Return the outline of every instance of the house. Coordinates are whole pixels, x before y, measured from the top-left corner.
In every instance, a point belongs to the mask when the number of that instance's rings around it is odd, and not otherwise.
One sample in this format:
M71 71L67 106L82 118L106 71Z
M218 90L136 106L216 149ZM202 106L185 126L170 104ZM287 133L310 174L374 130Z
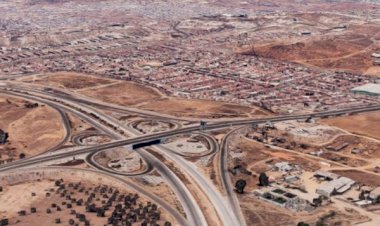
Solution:
M323 150L320 150L316 151L310 152L311 155L317 156L321 156L324 152Z
M355 148L354 147L351 151L352 154L360 154L362 152L361 149Z
M283 172L287 172L292 170L294 168L287 162L278 162L280 163L276 163L274 166L275 170L281 171Z
M290 176L286 176L284 179L286 182L291 183L298 180L300 178L298 176L294 175L288 175Z
M333 151L337 152L345 148L350 144L346 142L344 143L339 143L332 145L326 147L327 150Z

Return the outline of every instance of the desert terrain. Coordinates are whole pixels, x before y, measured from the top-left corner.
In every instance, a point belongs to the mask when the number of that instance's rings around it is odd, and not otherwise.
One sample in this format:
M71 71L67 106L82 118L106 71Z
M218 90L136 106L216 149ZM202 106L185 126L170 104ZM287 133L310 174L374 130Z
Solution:
M344 18L336 18L342 20L342 24L336 24L336 27L330 28L326 27L326 22L327 18L319 14L309 14L307 15L300 15L302 19L308 20L313 23L320 22L320 26L324 26L325 31L321 30L315 35L312 31L306 30L307 34L306 37L292 38L286 42L278 41L274 41L261 45L255 45L238 50L240 53L285 61L290 61L304 65L313 67L317 67L330 70L340 70L379 76L379 67L373 65L371 54L380 50L380 28L377 24L355 25L349 26L344 24Z
M41 104L35 108L28 108L24 106L28 101L6 96L0 96L0 128L9 133L9 141L6 145L1 147L1 153L4 159L11 158L18 159L20 154L25 154L25 157L34 156L52 148L60 142L65 137L65 130L59 113L48 106L42 105Z
M227 0L103 0L2 0L0 7L0 225L33 225L224 226L276 225L303 226L340 225L378 226L380 217L380 2L376 0L302 0L253 0L249 1Z
M162 113L179 117L198 118L236 118L257 117L270 115L270 113L255 107L241 106L236 104L205 100L187 99L176 98L170 97L164 94L157 89L145 86L132 82L121 81L82 74L74 73L59 72L57 73L38 76L33 76L21 78L20 81L28 83L60 88L69 90L77 93L97 100L122 106L131 107L154 112Z
M363 114L359 115L347 116L347 117L324 120L321 122L329 125L338 127L356 134L372 137L378 139L380 139L380 116L378 112L373 112L371 113Z

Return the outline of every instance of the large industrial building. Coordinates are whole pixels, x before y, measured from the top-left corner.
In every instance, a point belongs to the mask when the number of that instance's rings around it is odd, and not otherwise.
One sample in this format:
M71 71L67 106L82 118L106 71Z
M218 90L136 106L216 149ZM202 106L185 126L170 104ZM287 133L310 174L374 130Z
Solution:
M318 188L316 189L316 193L323 196L328 197L333 196L331 195L341 194L349 190L355 183L356 182L350 179L351 178L344 177L340 177L336 179L335 179L323 184Z
M380 84L370 83L369 84L361 85L363 86L356 87L351 90L351 92L359 94L373 95L375 96L380 95Z

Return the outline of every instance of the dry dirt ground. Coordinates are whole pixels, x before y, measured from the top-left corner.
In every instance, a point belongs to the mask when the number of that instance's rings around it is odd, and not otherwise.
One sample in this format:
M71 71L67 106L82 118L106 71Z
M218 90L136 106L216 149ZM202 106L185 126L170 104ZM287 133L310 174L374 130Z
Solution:
M224 117L246 117L252 114L255 115L265 115L265 112L248 107L240 106L235 104L231 104L211 101L203 100L191 100L165 97L155 89L150 88L131 82L124 82L108 86L80 91L81 94L103 101L129 107L136 107L140 109L148 110L177 116L202 118L203 117L223 118Z
M32 182L19 184L7 187L4 187L4 191L0 193L0 199L2 204L0 206L0 213L2 218L16 216L18 211L24 208L30 208L34 202L41 200L43 196L41 194L34 196L31 195L32 192L43 191L47 189L54 183L50 181L42 181L40 182Z
M340 117L329 119L321 120L321 122L329 125L338 127L356 134L364 135L378 139L380 139L380 114L377 112L370 112L372 113L361 114L350 116L344 117Z
M72 133L73 135L77 135L85 131L96 131L96 129L91 126L91 125L87 123L83 120L79 118L71 113L66 114L68 115L70 123L72 129Z
M109 193L110 186L108 186L105 193L101 193L100 190L96 191L95 188L99 186L103 187L106 185L83 181L78 183L62 182L65 186L66 193L71 194L69 199L65 196L61 196L62 191L57 192L58 188L53 180L44 180L36 182L27 182L15 185L4 187L4 191L0 193L0 198L2 205L0 205L0 214L1 218L8 218L11 224L24 225L36 225L47 226L56 225L55 221L58 217L63 225L69 225L69 219L75 220L75 222L80 223L75 214L70 213L73 209L78 213L85 214L86 219L90 221L90 225L103 225L107 223L107 220L111 215L114 208L117 203L123 203L124 199L119 202L117 198L109 209L105 213L105 217L97 217L97 213L87 213L85 204L79 205L71 200L78 200L83 199L83 204L92 192L95 196L90 203L95 203L98 207L102 205L102 201L110 198L113 192ZM134 208L138 208L140 203L146 206L148 201L144 197L139 197ZM124 188L121 189L118 197L122 195L134 194ZM161 219L158 223L162 225L167 218L163 212ZM26 210L26 216L19 216L17 212L21 210ZM37 213L31 213L31 207L37 208ZM51 209L51 214L47 213L47 209ZM56 204L61 210L51 205ZM115 187L111 187L114 191L119 188ZM72 207L66 205L71 203ZM141 224L141 220L138 220L139 224ZM34 197L31 193L35 193ZM50 193L49 197L46 193Z
M77 73L69 72L61 72L59 73L50 73L36 76L32 76L21 78L21 81L39 84L49 85L53 87L76 90L77 89L84 89L89 87L93 87L99 85L107 85L115 81L108 79L104 79L89 75Z
M237 117L260 116L270 114L258 108L241 106L234 104L204 100L192 100L169 97L166 96L155 89L131 82L122 81L105 78L101 78L89 75L85 75L76 73L58 72L58 73L34 76L30 76L19 81L47 85L54 87L65 88L83 95L102 101L128 107L135 107L141 109L178 116L186 117L205 118L228 118Z
M291 127L284 127L285 123L276 123L276 130L271 130L268 132L269 138L269 142L264 140L264 143L268 143L278 147L293 150L305 154L315 155L316 152L322 150L323 152L320 157L343 164L354 167L367 165L369 163L368 158L378 158L380 143L373 139L349 134L335 127L331 127L326 125L312 124L303 124L305 125L309 125L309 128L305 127L300 124L294 125L290 123ZM256 131L251 130L247 135L247 139L254 139L257 135L260 139L261 134ZM284 138L284 142L273 142L272 137L280 138ZM306 167L312 170L317 170L312 164ZM333 148L339 148L339 151L333 151Z
M300 165L302 169L313 172L321 168L317 161L304 158L291 153L276 151L269 149L260 143L250 141L245 138L235 138L232 143L235 145L230 146L230 152L243 153L244 155L238 161L230 157L229 165L229 169L237 163L246 167L253 175L246 175L239 173L235 176L231 176L233 185L239 179L247 180L246 193L242 195L238 195L245 218L248 225L296 225L298 222L303 221L313 225L317 222L319 218L334 210L332 206L321 207L309 213L302 212L298 213L282 208L258 199L253 195L252 191L258 188L258 179L257 174L269 170L268 164L273 164L277 162L286 161L295 164ZM328 225L352 225L352 222L357 222L362 221L365 217L347 212L340 212L335 210L336 214L333 218L329 218L324 222Z
M333 146L337 145L338 146L341 144L348 144L348 146L340 150L339 153L352 157L360 157L365 159L369 159L373 160L375 158L380 158L380 142L373 141L373 140L362 137L360 137L352 135L344 135L337 137L335 140L330 143L325 145L324 147L327 148L327 147L332 145ZM355 154L351 152L355 148L361 151L360 152Z
M326 69L332 69L345 70L360 73L365 73L380 76L379 71L380 67L374 67L371 54L379 50L380 46L375 40L379 37L380 29L379 25L369 24L364 25L350 25L347 29L347 31L333 35L313 35L306 38L301 36L299 40L283 41L279 41L262 45L255 45L243 50L238 51L244 54L251 54L267 58L290 61L300 63L309 66L314 66Z
M259 116L263 116L267 114L267 113L258 109L242 106L220 102L216 102L204 100L195 100L173 99L162 99L158 101L149 102L141 107L144 109L153 111L157 111L178 116L182 116L200 118L206 117L207 118L229 118L238 117Z
M252 172L252 175L246 175L242 173L238 173L235 177L230 173L233 184L239 179L243 179L247 181L247 185L246 189L249 191L257 188L258 180L258 175L263 172L270 170L269 165L284 161L297 165L301 166L302 169L311 171L315 171L321 168L320 164L316 161L309 159L304 158L291 153L277 151L267 148L264 144L251 141L245 138L238 138L231 142L235 145L229 147L230 159L228 167L230 169L237 165L242 165L248 170ZM240 155L233 153L241 153Z
M238 197L241 203L241 207L246 219L247 225L252 225L265 226L269 225L274 226L293 225L297 225L297 223L302 221L313 225L323 216L327 215L333 208L329 206L321 207L309 213L297 212L297 213L274 205L258 199L251 194L245 193L247 194L239 195ZM334 210L336 214L333 218L328 218L324 223L327 225L352 225L353 222L361 221L363 217L357 214L353 214L348 212L342 212Z
M44 105L40 105L35 108L28 108L24 107L25 100L0 96L0 128L9 133L9 141L6 145L1 145L0 149L3 159L9 154L13 155L17 160L19 154L24 153L26 157L35 155L45 151L59 143L63 138L65 133L63 125L61 121L61 117L58 112Z

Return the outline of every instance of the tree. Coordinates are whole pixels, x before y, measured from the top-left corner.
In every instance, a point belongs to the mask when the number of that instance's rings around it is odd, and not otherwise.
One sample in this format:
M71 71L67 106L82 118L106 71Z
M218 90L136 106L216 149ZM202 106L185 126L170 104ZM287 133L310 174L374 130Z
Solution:
M242 194L243 192L244 194L244 189L246 185L247 184L245 180L240 179L240 180L237 181L235 185L236 190L237 192Z
M268 176L264 173L261 173L259 177L259 186L268 186L269 184L269 180Z
M296 225L299 226L310 226L310 225L304 222L300 222Z
M359 193L359 198L360 200L364 200L365 198L365 192L363 191L361 191L360 195Z
M313 204L318 207L321 206L323 200L322 196L317 197L319 198L314 198L313 200Z

